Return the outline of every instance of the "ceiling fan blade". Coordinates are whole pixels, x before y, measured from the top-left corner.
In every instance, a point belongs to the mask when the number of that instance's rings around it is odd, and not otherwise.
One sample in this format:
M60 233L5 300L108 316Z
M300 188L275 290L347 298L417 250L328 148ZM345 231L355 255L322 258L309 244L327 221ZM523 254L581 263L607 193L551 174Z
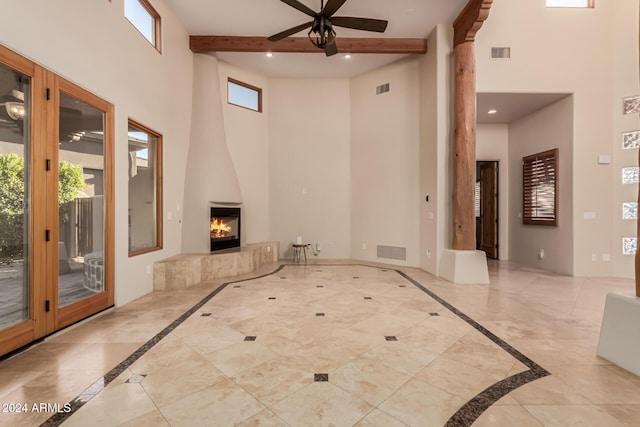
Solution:
M322 11L322 14L327 17L331 17L346 1L347 0L329 0Z
M385 20L371 19L367 18L347 17L331 17L331 23L336 26L360 30L380 32L384 32L389 22Z
M316 17L318 14L314 11L305 5L296 0L281 0L282 2L287 4L292 7L312 17Z
M324 49L326 57L332 56L338 53L338 48L334 37L331 41L326 44Z
M313 25L313 21L312 21L288 29L276 34L271 36L266 39L273 42L278 41L307 28L309 28Z

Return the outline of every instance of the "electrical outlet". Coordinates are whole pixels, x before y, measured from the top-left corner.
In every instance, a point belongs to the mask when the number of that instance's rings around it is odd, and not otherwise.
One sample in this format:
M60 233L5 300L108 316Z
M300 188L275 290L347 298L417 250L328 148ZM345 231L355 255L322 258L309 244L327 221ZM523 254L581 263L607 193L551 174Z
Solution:
M431 251L430 249L426 249L426 255L429 259L431 256Z
M266 251L267 249L267 253L270 253L271 251L271 246L267 246Z
M538 258L540 259L544 259L545 253L544 249L540 249L538 253Z
M595 254L592 254L591 259L593 261L597 261L597 254L593 253Z
M362 249L365 250L367 249L367 247L366 243L362 243Z
M606 261L606 262L610 261L610 254L606 253L603 253L602 256L602 261Z
M149 264L147 264L146 268L146 272L148 275L151 274L151 265Z

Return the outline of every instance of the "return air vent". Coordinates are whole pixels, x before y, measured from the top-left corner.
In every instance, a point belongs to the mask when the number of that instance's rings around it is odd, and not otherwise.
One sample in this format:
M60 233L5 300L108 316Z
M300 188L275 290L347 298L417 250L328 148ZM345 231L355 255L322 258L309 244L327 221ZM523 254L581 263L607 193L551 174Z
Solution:
M377 258L383 258L399 260L406 260L406 247L397 247L389 246L377 245Z
M377 86L376 89L376 95L379 95L386 92L389 92L390 88L390 87L389 83L385 83L385 84Z
M510 59L510 47L492 47L491 50L491 58L494 59Z

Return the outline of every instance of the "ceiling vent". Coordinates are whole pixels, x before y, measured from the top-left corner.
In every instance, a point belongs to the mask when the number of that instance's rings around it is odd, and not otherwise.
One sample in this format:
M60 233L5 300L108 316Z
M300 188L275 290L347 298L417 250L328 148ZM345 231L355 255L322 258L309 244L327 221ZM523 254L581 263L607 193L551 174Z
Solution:
M390 88L390 87L389 83L385 83L387 84L380 85L376 87L376 95L379 95L386 92L389 92Z
M510 59L510 47L492 47L491 50L491 58L494 59Z

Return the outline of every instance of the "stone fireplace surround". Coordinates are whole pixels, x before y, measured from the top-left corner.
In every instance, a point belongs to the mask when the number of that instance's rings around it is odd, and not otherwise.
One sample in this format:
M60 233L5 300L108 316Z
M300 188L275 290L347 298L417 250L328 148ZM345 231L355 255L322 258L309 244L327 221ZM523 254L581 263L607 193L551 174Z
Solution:
M220 278L235 276L251 272L264 265L278 262L279 241L248 244L239 248L209 253L202 253L180 254L154 263L154 291L185 289L201 283Z

